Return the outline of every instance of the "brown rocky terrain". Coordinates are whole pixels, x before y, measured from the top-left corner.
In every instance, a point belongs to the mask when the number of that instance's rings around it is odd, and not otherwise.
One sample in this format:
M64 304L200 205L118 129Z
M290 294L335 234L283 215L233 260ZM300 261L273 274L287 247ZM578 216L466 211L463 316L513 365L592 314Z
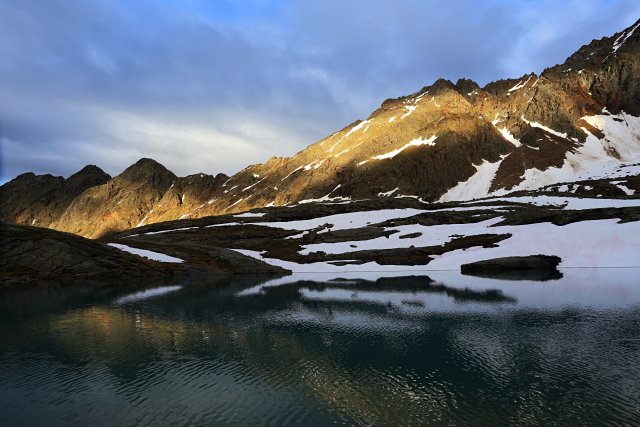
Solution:
M179 178L156 161L143 158L114 178L110 177L95 166L88 166L68 179L46 175L37 176L31 173L21 175L0 188L1 206L0 219L18 224L43 226L92 238L98 237L108 232L127 229L151 222L191 217L207 204L228 177L222 173L216 176L198 174Z
M43 228L0 223L0 275L3 285L49 279L85 280L90 279L130 279L144 277L154 277L171 276L178 271L174 266L153 261L124 252L100 243L71 234Z
M88 237L97 237L107 230L127 229L136 226L162 197L178 177L158 163L150 159L141 159L118 176L101 185L90 188L74 199L59 219L50 226L55 229L70 232Z
M32 173L25 173L4 185L0 187L0 218L5 221L21 224L49 227L60 218L72 201L86 190L95 186L106 183L111 177L99 168L90 164L67 179L50 175L43 175L37 176Z
M248 215L226 215L153 224L106 236L102 240L155 251L184 259L196 265L201 262L215 262L223 266L225 256L236 251L294 271L334 271L333 267L356 268L373 269L398 266L416 266L428 269L432 261L440 256L462 251L498 248L511 239L536 239L528 230L518 237L509 227L552 224L561 234L563 227L593 221L614 221L620 224L631 224L629 239L638 233L637 225L640 220L640 206L568 209L560 205L539 205L517 201L489 200L471 204L427 204L411 199L392 199L387 198L343 203L310 204L257 210ZM488 258L467 270L476 269L487 276L516 277L525 273L528 280L548 280L560 277L556 269L562 257L535 254L496 260ZM439 228L448 230L445 240L437 237ZM542 243L546 250L553 251L556 243ZM637 254L629 254L636 262L640 262ZM382 213L390 219L375 219ZM542 274L532 273L523 270L536 270ZM327 253L324 248L337 248ZM528 246L535 250L533 241ZM409 233L404 230L420 230Z
M193 242L169 250L161 245L155 248L165 253L172 252L183 258L183 262L160 262L110 246L102 242L88 239L72 234L44 228L19 225L0 222L0 287L25 283L34 284L44 280L61 280L66 283L85 282L89 280L102 281L106 283L153 278L160 279L224 273L265 274L287 274L286 270L271 266L263 262L222 247L203 246ZM144 243L136 247L145 248Z
M562 64L546 69L539 75L532 73L517 79L500 80L481 87L473 81L462 79L455 83L441 79L411 95L387 100L365 120L359 120L288 158L271 158L266 163L249 166L231 177L200 174L179 178L153 160L143 159L109 181L103 178L79 193L62 194L60 179L46 176L22 175L2 187L3 206L0 219L23 224L37 224L94 238L113 232L157 222L220 215L273 206L284 206L313 201L397 198L407 196L429 202L465 200L512 192L542 191L599 197L638 198L640 169L640 33L636 30L640 21L624 31L586 44ZM30 188L25 192L14 192L14 188Z

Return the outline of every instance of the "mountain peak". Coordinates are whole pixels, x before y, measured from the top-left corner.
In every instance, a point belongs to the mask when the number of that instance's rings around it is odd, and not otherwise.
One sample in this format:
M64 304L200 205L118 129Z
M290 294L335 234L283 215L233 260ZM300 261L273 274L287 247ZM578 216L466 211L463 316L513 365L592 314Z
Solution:
M150 158L142 157L144 158L141 158L130 167L139 167L137 168L144 167L156 167L161 166L159 167L164 167L164 166L155 160Z
M174 179L177 177L163 165L153 159L147 158L142 158L130 166L121 173L121 177L134 179L152 176L166 176Z
M464 94L466 93L470 93L481 88L480 87L475 81L469 79L461 78L456 82L455 86L458 90L459 92Z
M94 177L103 178L107 180L111 178L109 175L96 165L87 165L80 170L69 177L68 180L83 178Z
M614 35L612 47L612 53L616 54L619 52L632 51L637 52L638 41L640 40L640 20L637 20L635 23L621 32Z
M435 95L446 90L453 90L457 91L457 87L451 81L446 79L441 78L437 80L429 87L431 94Z

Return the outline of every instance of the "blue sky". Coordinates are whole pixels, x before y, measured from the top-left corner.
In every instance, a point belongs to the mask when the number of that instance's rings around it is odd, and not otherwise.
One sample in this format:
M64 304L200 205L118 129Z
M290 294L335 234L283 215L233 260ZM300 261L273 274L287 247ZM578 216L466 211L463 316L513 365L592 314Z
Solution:
M181 176L195 172L233 173L251 163L263 162L270 157L290 155L355 120L369 115L384 99L409 94L441 77L454 81L464 76L483 84L499 78L515 77L559 63L583 44L624 29L640 17L640 2L634 0L503 1L347 0L235 0L0 0L0 131L2 182L26 171L67 176L89 163L98 165L113 176L141 157L153 157Z

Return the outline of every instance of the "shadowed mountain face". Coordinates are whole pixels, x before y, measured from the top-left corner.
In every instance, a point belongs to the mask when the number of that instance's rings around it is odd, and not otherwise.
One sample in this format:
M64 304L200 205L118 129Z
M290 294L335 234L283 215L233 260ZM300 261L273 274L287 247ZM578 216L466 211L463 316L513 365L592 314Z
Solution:
M250 166L231 177L200 174L179 178L154 161L144 158L110 181L103 178L75 193L60 190L65 180L48 176L22 175L2 187L2 219L23 224L42 225L91 237L155 222L232 213L268 206L281 206L313 200L320 201L409 196L428 201L466 200L517 191L528 191L559 184L583 182L583 191L594 192L605 181L613 184L608 192L622 197L636 195L640 165L640 26L640 21L625 30L584 46L560 65L516 79L495 81L482 88L472 81L462 79L455 83L441 79L414 94L386 101L364 121L358 121L313 144L290 158L271 158L266 163Z
M95 165L89 165L67 179L50 175L43 175L37 176L32 173L24 173L13 180L0 187L0 219L16 223L49 227L58 220L73 201L77 197L89 188L106 183L111 177Z
M128 253L95 241L90 240L71 234L41 228L15 225L0 222L0 278L1 286L20 284L33 284L44 279L48 280L61 279L80 282L91 279L129 280L134 278L171 276L178 271L174 264L163 264Z

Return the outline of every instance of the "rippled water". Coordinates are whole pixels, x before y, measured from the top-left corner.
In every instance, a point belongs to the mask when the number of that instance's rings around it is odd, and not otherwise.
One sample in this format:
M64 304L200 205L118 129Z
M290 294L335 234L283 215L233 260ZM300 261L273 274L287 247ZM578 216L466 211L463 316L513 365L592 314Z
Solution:
M564 272L564 279L544 282L490 280L429 271L429 276L384 278L355 276L336 280L316 275L280 279L258 278L229 278L190 283L175 283L141 289L42 286L27 290L0 291L0 425L320 425L336 423L371 425L640 425L640 270L622 270L574 270Z

